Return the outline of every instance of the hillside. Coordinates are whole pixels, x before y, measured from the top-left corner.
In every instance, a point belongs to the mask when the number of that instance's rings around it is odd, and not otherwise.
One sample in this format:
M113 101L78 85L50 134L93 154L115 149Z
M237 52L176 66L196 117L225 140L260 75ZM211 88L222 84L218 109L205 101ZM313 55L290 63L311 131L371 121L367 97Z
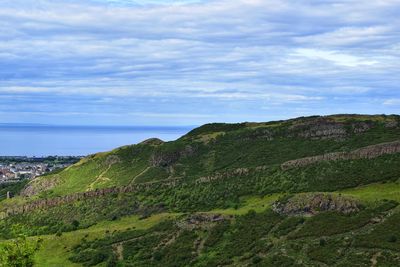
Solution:
M266 123L208 124L193 130L176 141L166 142L156 139L150 139L136 145L126 146L107 152L92 155L59 172L37 178L26 185L14 186L15 198L1 201L0 237L7 243L21 233L30 237L30 241L39 237L44 240L41 249L35 254L36 266L301 266L395 266L400 264L400 207L400 116L335 115L322 117L315 116Z

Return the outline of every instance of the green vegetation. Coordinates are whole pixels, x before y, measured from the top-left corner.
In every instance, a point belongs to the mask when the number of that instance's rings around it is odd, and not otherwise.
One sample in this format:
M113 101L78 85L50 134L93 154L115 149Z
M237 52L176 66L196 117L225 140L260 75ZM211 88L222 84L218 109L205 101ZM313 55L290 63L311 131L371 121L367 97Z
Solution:
M28 181L24 180L23 181L12 183L0 184L0 201L3 200L7 198L7 192L10 192L12 197L13 196L18 195L22 189L26 186L27 182Z
M34 256L35 252L39 249L42 241L41 239L37 240L27 240L25 236L20 236L13 240L0 244L0 266L9 267L27 267L34 266Z
M96 154L84 159L56 175L49 175L41 178L45 184L47 179L57 181L49 189L47 196L65 195L77 192L115 186L123 186L134 183L144 183L171 178L179 178L186 182L192 181L201 177L227 172L240 168L253 169L266 165L270 170L261 175L266 179L280 180L267 191L280 192L290 190L294 184L292 180L300 175L306 179L303 186L293 190L333 190L352 187L377 181L398 179L398 169L393 169L399 161L398 157L389 156L380 160L372 170L376 173L365 172L363 168L371 163L367 160L356 161L356 167L350 162L334 163L328 162L300 170L293 170L288 173L280 171L279 165L289 160L332 152L345 151L367 146L400 139L399 126L393 127L400 119L396 116L334 116L330 117L312 117L286 121L254 124L250 123L236 124L209 124L196 129L174 142L143 142L137 145L121 147L110 152ZM334 180L318 184L321 188L310 188L309 183L315 185L317 180L325 177ZM382 178L376 172L387 170L387 165L391 166ZM334 182L337 177L345 180L338 185ZM343 168L347 168L339 175L334 172ZM368 180L364 180L363 175L369 175ZM351 178L345 175L351 173ZM384 168L380 164L386 164Z
M109 152L92 155L60 172L41 177L27 185L23 184L0 188L0 192L12 191L18 194L22 188L25 195L1 201L0 244L4 248L15 242L36 242L39 236L43 241L38 251L26 249L30 263L14 266L29 266L33 258L37 266L279 266L400 266L400 207L400 153L388 153L372 158L318 162L305 167L283 170L280 165L286 161L333 152L348 151L380 143L400 140L400 116L355 116L338 115L328 117L313 117L267 123L209 124L194 130L176 141L166 143L154 139L132 146L125 146ZM306 198L317 191L332 196L331 202L313 203L328 206L314 214L305 212L306 216L291 216L289 212L277 210L274 202L298 199L305 211L312 198ZM340 195L344 201L354 198L358 210L347 214L334 200ZM17 209L44 199L48 200L27 211L7 216L6 210ZM52 206L53 197L66 196L74 200ZM98 193L89 197L75 194L87 191ZM97 190L104 188L115 188L104 194ZM10 258L3 248L0 252L0 257ZM17 239L21 234L29 237L25 239Z
M369 207L362 210L354 214L344 214L337 212L327 212L321 213L307 220L301 230L295 233L292 237L293 238L312 236L314 237L329 236L342 233L361 228L371 222L371 220L377 217L383 216L389 211L396 207L398 204L397 202L389 201L381 204L376 207Z

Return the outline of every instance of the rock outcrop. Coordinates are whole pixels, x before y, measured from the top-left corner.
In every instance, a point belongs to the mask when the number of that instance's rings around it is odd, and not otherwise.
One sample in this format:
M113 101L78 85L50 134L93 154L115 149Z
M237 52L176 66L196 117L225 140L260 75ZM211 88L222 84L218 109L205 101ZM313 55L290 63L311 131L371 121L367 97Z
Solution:
M239 169L235 169L223 172L219 172L208 176L201 177L196 180L197 183L205 183L226 178L229 178L235 176L244 176L249 174L250 173L250 169L246 168L237 168Z
M347 160L366 159L371 159L376 158L383 155L400 153L400 141L394 141L396 142L385 143L374 145L369 146L348 152L336 152L320 155L293 160L288 161L282 164L281 167L284 171L292 168L303 167L320 162L325 161Z
M330 122L323 120L316 122L311 123L313 124L308 124L296 125L290 128L293 132L297 132L297 136L302 138L311 139L342 139L347 136L347 132L344 124L340 123Z
M182 158L189 157L195 154L195 150L192 146L188 145L183 148L183 149L172 151L158 151L154 152L150 158L150 165L153 167L169 167L173 165L177 162Z
M309 193L307 194L299 194L285 200L278 201L273 204L273 210L280 214L292 216L308 216L315 215L321 212L330 211L334 211L342 213L347 214L359 211L360 204L356 200L352 198L338 195L318 193Z
M375 126L373 122L362 122L347 123L335 121L334 119L326 117L319 117L312 120L302 121L294 123L293 125L289 127L289 132L290 130L292 136L309 139L331 139L340 140L345 139L348 135L353 134L360 134L365 132L369 130Z
M44 191L49 190L61 183L61 179L59 175L53 175L55 176L47 177L39 177L35 179L34 179L26 185L24 189L21 191L20 195L23 196L27 197L32 196Z
M212 227L214 224L229 219L225 217L225 216L217 214L207 214L203 213L205 214L194 214L182 220L177 222L177 226L182 229L188 230L199 229L204 229Z

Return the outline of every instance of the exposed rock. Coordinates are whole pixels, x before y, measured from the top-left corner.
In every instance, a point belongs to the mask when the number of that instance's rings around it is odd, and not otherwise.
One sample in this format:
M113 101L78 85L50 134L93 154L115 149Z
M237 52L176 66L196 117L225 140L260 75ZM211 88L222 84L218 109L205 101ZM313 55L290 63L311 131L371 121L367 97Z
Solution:
M157 152L153 154L150 159L150 163L152 167L168 167L172 165L178 161L180 157L180 156L179 152L165 153L159 152Z
M248 168L238 168L236 169L230 170L223 172L219 172L211 175L198 178L196 182L199 183L205 183L226 178L230 178L236 176L245 176L247 175L252 171ZM264 170L264 167L262 166L255 168L256 171L260 171Z
M111 155L107 156L105 163L108 165L111 165L121 162L121 159L116 155Z
M385 143L369 146L348 152L335 152L317 156L307 157L299 159L288 161L282 164L281 167L284 171L292 168L308 166L309 165L324 161L348 160L363 159L372 159L383 155L400 153L400 141L394 141L396 142Z
M173 165L177 162L182 158L189 157L195 154L195 150L192 146L188 145L183 148L184 149L168 152L161 151L157 151L151 155L150 162L151 166L156 167L169 167Z
M209 228L215 224L216 223L223 221L227 219L223 216L218 214L194 214L176 223L179 228L189 230L197 229L202 228L202 229Z
M272 141L274 139L274 135L275 135L273 131L269 129L264 128L260 128L258 129L244 133L240 136L241 140L246 141L260 139L268 141Z
M27 197L29 197L38 194L43 191L49 190L61 183L61 179L59 175L53 175L55 176L47 177L38 177L29 182L21 192L20 195Z
M295 136L303 138L320 139L342 139L347 136L347 132L344 124L333 121L327 118L319 117L312 120L302 121L297 122L288 128Z
M336 195L319 193L310 193L306 194L299 194L292 197L286 200L278 201L273 204L273 209L276 213L293 216L308 216L317 214L321 212L328 211L335 211L340 212L346 214L355 212L359 211L360 204L354 199L349 197L345 197Z
M340 140L344 139L352 133L356 134L360 134L365 132L369 130L374 126L374 122L365 122L363 121L351 123L339 122L331 118L327 117L318 117L311 120L301 121L296 122L288 128L292 133L292 135L303 138L312 139L331 139Z
M375 224L381 223L383 220L383 218L377 217L370 219L370 223Z
M385 124L385 127L388 128L397 128L399 125L399 121L395 120L391 121L390 121Z
M363 133L369 130L373 127L373 125L372 123L362 122L352 123L352 129L355 134L358 134Z

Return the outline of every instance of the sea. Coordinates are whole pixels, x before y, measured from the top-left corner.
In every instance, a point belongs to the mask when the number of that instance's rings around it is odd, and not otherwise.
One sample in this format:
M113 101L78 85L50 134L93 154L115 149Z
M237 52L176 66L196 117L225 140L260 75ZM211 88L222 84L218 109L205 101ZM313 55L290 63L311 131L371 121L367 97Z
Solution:
M150 138L158 138L164 141L174 141L194 128L196 126L95 126L72 126L38 125L0 124L0 156L27 156L31 157L54 156L85 156L94 153L108 151L121 146L135 144Z

